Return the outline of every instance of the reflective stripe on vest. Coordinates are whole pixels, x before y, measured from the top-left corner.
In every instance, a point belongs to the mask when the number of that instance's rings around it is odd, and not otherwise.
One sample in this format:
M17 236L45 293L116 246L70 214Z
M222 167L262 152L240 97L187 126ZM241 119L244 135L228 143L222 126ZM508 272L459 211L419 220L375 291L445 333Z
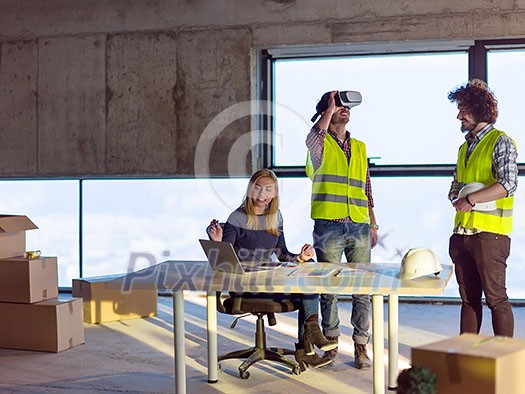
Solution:
M321 219L330 220L350 217L355 223L369 223L368 200L366 193L366 176L367 166L366 147L364 143L358 140L350 139L351 156L349 162L343 151L331 135L327 134L325 138L323 160L318 170L314 171L309 155L307 156L306 172L312 181L311 215L312 219Z
M496 129L492 129L477 145L469 158L467 165L465 167L465 162L467 147L466 141L461 147L458 155L457 172L457 180L461 186L473 182L480 182L488 186L493 185L496 181L492 172L492 158L495 146L499 137L507 135L505 133ZM461 223L464 228L490 232L494 233L507 235L512 231L513 219L513 207L514 197L510 196L496 200L496 209L492 211L483 211L457 212L455 218L455 226Z

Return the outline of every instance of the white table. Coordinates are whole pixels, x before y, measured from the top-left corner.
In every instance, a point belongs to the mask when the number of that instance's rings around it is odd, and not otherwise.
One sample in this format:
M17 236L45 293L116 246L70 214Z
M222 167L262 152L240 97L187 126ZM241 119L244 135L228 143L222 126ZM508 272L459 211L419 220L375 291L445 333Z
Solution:
M373 366L373 390L374 394L385 393L385 381L383 356L384 352L384 296L388 296L388 340L389 360L388 387L393 389L397 386L398 362L398 295L437 295L442 294L452 274L452 266L446 264L439 276L430 276L409 280L400 280L396 276L399 271L399 264L391 263L356 263L346 264L316 263L320 268L333 267L341 268L350 267L362 271L373 272L365 275L358 272L355 276L339 277L334 274L324 277L296 277L288 275L295 269L291 267L282 267L277 270L245 275L237 275L212 271L207 261L168 261L127 275L111 282L108 286L114 287L122 287L125 292L131 288L167 290L173 291L175 380L176 394L186 394L184 309L183 290L202 291L207 292L207 336L208 358L208 382L213 383L218 381L217 326L216 291L279 293L297 293L372 294L372 326Z

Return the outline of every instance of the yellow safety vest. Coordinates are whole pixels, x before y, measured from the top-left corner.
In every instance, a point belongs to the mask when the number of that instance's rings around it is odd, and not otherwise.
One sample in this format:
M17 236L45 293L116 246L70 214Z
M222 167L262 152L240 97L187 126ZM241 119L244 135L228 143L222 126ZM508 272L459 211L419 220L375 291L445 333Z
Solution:
M321 219L330 220L350 217L352 221L359 223L370 223L368 207L368 199L365 192L366 188L367 160L366 147L364 143L354 138L350 138L351 156L349 161L344 152L331 135L327 134L325 138L323 160L316 172L313 167L309 153L307 157L306 172L312 182L311 213L312 219Z
M480 182L488 186L493 185L496 181L492 172L492 158L495 146L497 141L500 136L505 136L505 133L494 128L478 143L471 155L465 167L465 161L467 149L466 141L460 148L458 156L457 170L456 174L460 187L471 182ZM496 200L496 209L492 211L483 211L457 212L455 218L455 226L461 225L465 228L507 235L512 231L513 219L513 207L514 197L510 196Z

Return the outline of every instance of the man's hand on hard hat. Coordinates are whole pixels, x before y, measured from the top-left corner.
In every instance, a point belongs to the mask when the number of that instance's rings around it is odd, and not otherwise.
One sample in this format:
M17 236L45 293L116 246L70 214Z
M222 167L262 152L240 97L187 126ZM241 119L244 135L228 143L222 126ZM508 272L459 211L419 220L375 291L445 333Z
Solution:
M467 199L468 195L467 197L461 198L457 198L453 200L452 201L452 205L455 207L456 211L468 212L472 210L473 206Z
M489 201L497 200L504 197L508 197L508 192L499 182L495 182L495 183L488 187L476 192L469 194L462 198L457 198L452 200L452 204L456 209L457 211L470 212L477 203L481 203Z

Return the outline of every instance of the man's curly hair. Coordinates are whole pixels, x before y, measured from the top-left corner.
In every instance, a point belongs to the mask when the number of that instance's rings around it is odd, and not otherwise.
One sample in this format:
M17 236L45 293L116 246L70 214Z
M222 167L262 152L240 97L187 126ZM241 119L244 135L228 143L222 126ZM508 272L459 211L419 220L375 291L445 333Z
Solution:
M493 92L490 90L485 82L479 79L474 79L448 93L448 98L451 102L455 102L459 107L463 107L472 114L476 121L481 122L494 123L498 116L497 100Z

